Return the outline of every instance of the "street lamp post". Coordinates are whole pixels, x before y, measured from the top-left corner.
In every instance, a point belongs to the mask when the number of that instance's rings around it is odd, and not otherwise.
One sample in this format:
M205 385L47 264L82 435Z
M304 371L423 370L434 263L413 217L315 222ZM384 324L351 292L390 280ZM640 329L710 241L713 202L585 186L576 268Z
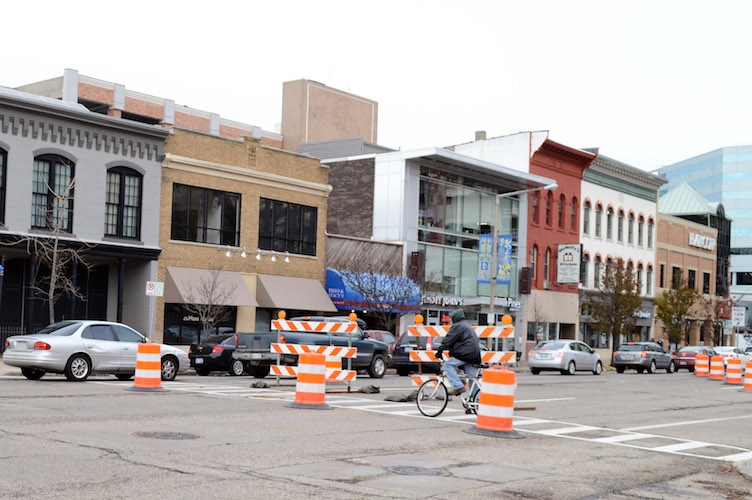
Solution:
M491 281L491 292L489 312L491 317L492 324L495 324L495 308L496 286L498 271L498 239L499 213L500 199L543 190L556 190L559 186L555 183L540 187L498 194L495 197L495 219L493 241L493 269Z

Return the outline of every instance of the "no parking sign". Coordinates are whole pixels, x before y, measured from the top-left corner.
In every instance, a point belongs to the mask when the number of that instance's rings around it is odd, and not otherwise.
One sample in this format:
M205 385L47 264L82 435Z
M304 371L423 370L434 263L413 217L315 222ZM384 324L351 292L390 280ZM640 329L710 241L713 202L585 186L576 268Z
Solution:
M164 283L160 282L146 281L146 296L155 296L159 297L163 296L164 288Z

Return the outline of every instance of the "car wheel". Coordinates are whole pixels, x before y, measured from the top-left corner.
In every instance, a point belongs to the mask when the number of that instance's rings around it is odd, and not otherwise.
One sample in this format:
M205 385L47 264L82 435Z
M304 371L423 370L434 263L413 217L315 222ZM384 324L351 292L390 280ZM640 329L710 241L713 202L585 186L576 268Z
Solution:
M244 365L242 361L237 359L233 359L230 365L229 372L230 376L239 376L243 374L245 369Z
M410 372L408 367L400 367L395 369L397 370L396 371L399 376L408 376Z
M648 370L649 375L650 374L654 374L656 371L656 364L654 360L651 360Z
M46 372L42 370L31 368L21 368L22 373L27 379L32 380L38 380L42 378Z
M91 373L91 362L87 356L80 354L76 354L69 359L66 365L64 373L67 379L71 381L85 381Z
M540 369L536 368L531 368L531 373L534 375L538 375L540 373Z
M172 381L176 378L178 369L178 363L176 359L172 356L166 356L162 358L161 369L161 379L164 381Z
M210 370L202 369L196 369L196 374L200 376L208 376L210 372Z
M255 366L249 366L249 373L255 378L260 378L258 379L265 378L270 372L270 365L257 365Z
M574 375L576 371L575 361L570 361L567 367L566 374L570 375Z
M617 374L618 373L624 373L625 369L624 367L616 367Z
M368 369L368 373L371 378L382 378L386 371L387 362L385 356L381 354L374 354L372 361Z
M599 360L595 365L595 369L593 370L593 374L596 375L600 375L602 372L602 364Z
M130 380L133 376L135 374L129 373L127 374L116 374L117 379L122 381L126 381Z
M668 372L666 373L673 373L677 371L674 361L671 361L666 371Z

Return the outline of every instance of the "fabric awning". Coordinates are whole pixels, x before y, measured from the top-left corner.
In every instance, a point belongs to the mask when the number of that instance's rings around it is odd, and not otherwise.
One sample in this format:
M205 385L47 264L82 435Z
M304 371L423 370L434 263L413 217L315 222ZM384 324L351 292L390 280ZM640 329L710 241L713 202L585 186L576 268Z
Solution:
M257 296L259 307L309 311L336 312L337 310L319 280L275 275L258 274Z
M239 272L189 268L168 266L166 276L164 298L166 303L196 304L214 304L232 306L256 306L259 305Z

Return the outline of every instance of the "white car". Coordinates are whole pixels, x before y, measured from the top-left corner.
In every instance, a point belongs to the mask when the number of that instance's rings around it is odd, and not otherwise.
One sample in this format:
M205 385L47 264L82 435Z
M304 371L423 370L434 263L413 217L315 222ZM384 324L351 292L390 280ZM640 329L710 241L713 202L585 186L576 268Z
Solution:
M2 359L6 365L20 367L23 374L27 379L38 380L47 372L64 373L70 381L85 381L91 373L108 373L116 375L119 380L129 380L135 374L138 344L148 342L144 336L124 324L104 321L82 320L70 320L51 324L35 334L14 336L7 338ZM180 349L167 345L161 345L161 380L173 381L178 373L188 370L190 365L188 354Z
M718 355L722 356L724 361L724 365L727 365L729 358L734 358L742 360L742 369L745 369L747 363L752 357L740 349L736 347L730 346L719 346L713 348Z

